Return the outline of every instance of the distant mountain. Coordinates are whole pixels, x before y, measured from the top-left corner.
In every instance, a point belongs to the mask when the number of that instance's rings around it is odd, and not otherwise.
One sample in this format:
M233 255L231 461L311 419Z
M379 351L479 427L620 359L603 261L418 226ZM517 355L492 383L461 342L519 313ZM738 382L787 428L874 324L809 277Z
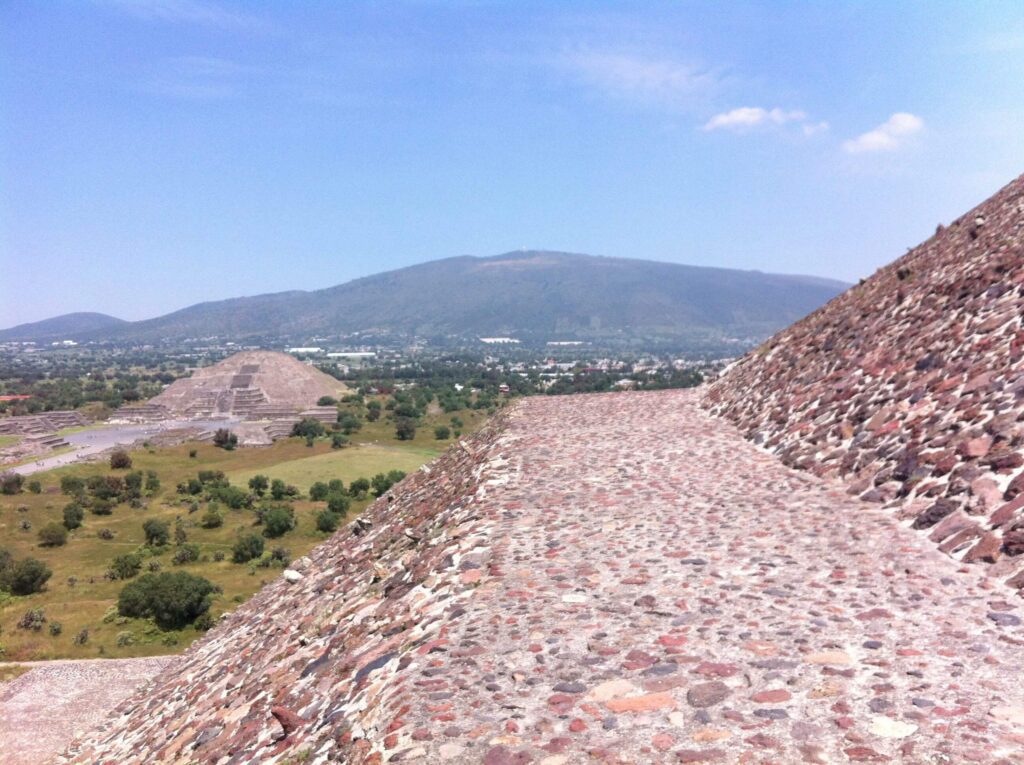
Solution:
M5 330L0 330L0 342L15 341L58 341L88 334L112 332L117 328L131 323L106 314L90 312L78 312L66 314L36 322L22 324Z
M762 339L816 309L849 286L841 282L805 276L790 276L639 260L529 250L490 257L463 256L434 261L351 281L341 285L311 292L295 291L201 303L158 318L107 328L86 328L72 335L75 339L159 342L212 336L234 340L279 338L299 340L357 333L443 339L510 335L528 342L575 339L593 340L652 339L681 345L715 343L731 338Z

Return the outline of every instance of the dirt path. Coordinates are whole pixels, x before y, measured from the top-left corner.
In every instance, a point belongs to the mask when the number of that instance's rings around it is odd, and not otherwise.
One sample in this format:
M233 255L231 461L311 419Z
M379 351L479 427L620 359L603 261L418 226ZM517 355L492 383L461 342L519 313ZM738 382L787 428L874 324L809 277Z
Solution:
M50 761L76 736L100 723L105 715L140 685L177 657L157 657L141 659L98 660L59 660L44 662L5 663L0 666L31 666L30 671L9 682L0 684L0 765L39 765Z

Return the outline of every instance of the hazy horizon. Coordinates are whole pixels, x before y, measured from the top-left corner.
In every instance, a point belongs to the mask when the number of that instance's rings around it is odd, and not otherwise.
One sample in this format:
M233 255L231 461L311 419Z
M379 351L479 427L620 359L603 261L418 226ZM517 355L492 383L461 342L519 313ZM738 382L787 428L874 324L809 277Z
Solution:
M648 7L632 3L544 4L405 3L365 5L205 2L201 0L86 0L63 4L10 4L0 7L0 257L13 278L0 279L0 328L91 310L137 321L201 302L294 289L314 290L387 270L462 254L493 255L523 247L858 281L1024 172L1024 15L1019 4L746 3Z

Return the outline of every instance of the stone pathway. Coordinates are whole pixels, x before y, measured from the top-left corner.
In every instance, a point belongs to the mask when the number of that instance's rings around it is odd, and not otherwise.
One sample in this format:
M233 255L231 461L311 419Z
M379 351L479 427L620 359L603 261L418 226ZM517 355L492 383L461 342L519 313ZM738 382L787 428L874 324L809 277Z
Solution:
M1024 633L1019 596L985 575L991 567L965 565L945 556L893 514L849 496L842 485L791 470L698 407L698 390L532 398L401 483L393 492L267 587L184 655L146 694L122 705L122 716L74 746L68 758L77 763L437 763L534 764L646 763L1024 763Z
M1024 697L1021 687L1024 641L1019 597L984 579L980 568L963 570L885 512L848 497L842 487L796 472L743 440L731 426L700 411L692 391L531 399L522 405L503 441L507 480L489 492L488 509L497 521L491 556L463 617L447 629L445 648L428 653L400 688L404 710L383 745L389 760L505 763L805 762L1024 763Z
M72 739L95 726L119 703L140 685L167 666L176 657L156 657L143 659L60 661L18 663L31 666L30 671L7 683L0 684L0 765L38 765L51 761Z

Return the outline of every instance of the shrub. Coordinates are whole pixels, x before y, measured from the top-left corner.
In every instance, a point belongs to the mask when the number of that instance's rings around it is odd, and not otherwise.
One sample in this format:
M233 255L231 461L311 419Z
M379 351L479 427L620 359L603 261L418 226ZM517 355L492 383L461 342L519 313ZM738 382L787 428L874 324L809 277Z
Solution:
M15 595L28 595L39 592L43 589L46 583L52 575L52 571L45 563L34 558L29 557L15 563L4 570L0 570L0 588L8 590Z
M223 561L225 557L225 553L221 550L217 550L213 557L214 561L219 562Z
M28 491L34 494L40 494L42 491L42 486L39 480L33 480L29 481L27 485Z
M273 479L270 486L270 491L271 497L275 500L283 500L287 493L287 486L283 480L279 479Z
M233 450L237 445L238 439L236 435L229 430L221 428L216 431L213 438L213 444L218 447L222 448L229 451Z
M204 578L182 571L143 575L123 588L118 599L118 613L123 616L138 618L152 618L159 628L166 630L182 628L208 611L214 593L219 591L215 585Z
M328 483L328 493L332 494L335 493L344 493L344 485L342 479L331 479Z
M132 460L128 453L122 449L117 449L111 453L109 461L111 469L129 469L132 465Z
M50 635L55 637L58 636L62 633L62 624L59 622L51 622L49 628Z
M84 511L81 505L76 502L72 502L63 507L63 525L68 530L73 530L80 527L84 518Z
M0 493L7 495L15 495L21 492L24 481L24 477L19 474L11 472L0 474Z
M109 500L113 500L121 497L125 490L124 482L122 478L118 476L105 476L97 475L89 478L86 482L86 486L95 498Z
M350 498L344 494L336 493L332 493L327 498L327 510L338 515L343 515L348 511L350 504Z
M182 565L198 561L200 557L200 548L195 544L182 544L176 548L172 560L172 565Z
M450 429L446 426L439 426L434 429L435 440L446 440L451 437L451 433Z
M127 474L124 478L125 490L125 495L131 499L140 498L142 494L143 482L143 473L136 471Z
M197 457L197 450L195 449L191 449L188 454L189 458L194 459Z
M316 515L316 527L318 531L332 533L337 530L341 516L328 510L323 510Z
M264 548L264 542L262 537L258 535L250 533L242 536L237 540L233 548L233 553L232 560L236 563L245 563L262 555Z
M75 476L63 476L60 480L60 488L62 493L69 496L77 496L83 494L85 490L85 483L83 479Z
M73 644L77 646L85 645L89 639L89 633L88 629L83 628L77 633L72 640Z
M285 534L295 528L296 522L294 511L290 508L279 506L268 509L263 515L264 535L270 538L277 538Z
M103 528L97 531L97 538L108 541L114 539L114 534L112 530L107 528Z
M142 524L147 546L157 547L167 545L170 538L170 528L168 523L157 519L151 519Z
M320 421L314 418L304 418L297 423L293 427L291 435L307 438L307 439L321 437L325 432L325 427Z
M118 647L125 647L133 645L135 642L135 636L133 632L128 630L118 632L116 639L116 643Z
M116 580L126 580L134 577L140 572L142 565L142 558L137 554L131 553L116 556L112 561L108 573L111 579Z
M324 501L329 493L329 488L327 484L323 482L316 482L311 485L309 492L309 499L312 501Z
M40 608L34 608L26 612L19 620L16 625L18 629L27 630L38 632L42 630L43 626L47 621L44 610Z
M215 625L215 621L208 611L196 617L193 623L194 628L198 631L205 632L211 630Z
M239 487L229 486L215 487L208 491L209 498L225 505L231 509L239 510L248 507L252 505L252 497L246 492Z
M349 487L349 493L352 497L361 499L365 497L370 488L371 485L369 480L365 478L358 478L351 483Z
M341 433L333 433L331 437L331 449L339 449L345 447L349 443L349 439Z
M65 545L67 541L68 530L62 525L52 522L38 530L38 535L40 546L47 547L57 547Z
M200 522L201 528L210 529L221 527L223 524L223 517L219 511L213 505L207 509Z
M89 507L92 514L100 516L108 515L112 514L114 505L110 500L96 498L91 501Z
M331 396L326 395L320 397L317 402L317 406L332 406L337 404L337 399Z
M248 486L257 496L262 497L266 492L270 484L267 476L259 474L250 478L248 482Z

